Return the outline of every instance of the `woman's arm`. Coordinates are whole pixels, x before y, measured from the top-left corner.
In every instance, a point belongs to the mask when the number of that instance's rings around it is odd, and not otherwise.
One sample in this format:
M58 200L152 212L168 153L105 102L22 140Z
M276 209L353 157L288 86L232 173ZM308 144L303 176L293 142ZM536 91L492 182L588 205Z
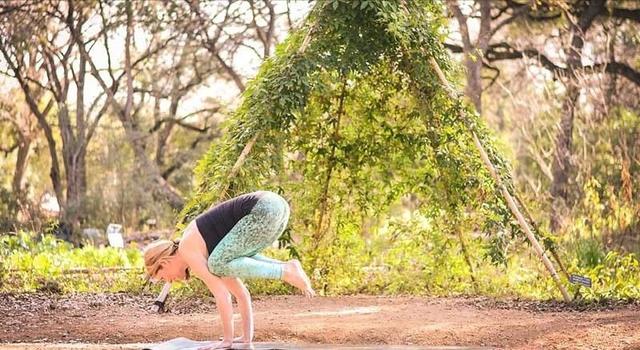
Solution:
M233 277L225 277L220 278L227 288L236 298L242 319L243 335L241 341L247 343L252 343L254 332L254 324L252 306L251 297L249 291L239 278Z
M233 312L231 300L231 295L222 280L218 277L209 272L205 258L196 254L190 255L183 257L188 263L192 273L204 282L213 295L216 301L216 306L219 310L223 329L223 338L222 343L216 346L232 346L234 332L233 317Z

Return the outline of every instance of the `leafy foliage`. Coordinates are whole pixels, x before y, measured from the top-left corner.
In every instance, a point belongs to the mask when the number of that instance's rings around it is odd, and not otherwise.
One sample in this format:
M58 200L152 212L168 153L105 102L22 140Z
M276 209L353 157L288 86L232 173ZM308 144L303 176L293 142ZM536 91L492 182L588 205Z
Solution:
M323 251L322 246L334 245L346 234L343 228L348 227L354 232L362 231L362 219L371 216L388 216L389 206L408 194L417 195L423 203L437 203L452 215L471 210L480 211L486 215L475 224L492 237L488 255L496 262L506 262L507 240L518 236L520 232L480 159L469 131L473 130L479 137L504 180L510 187L509 168L494 146L490 133L476 114L459 99L453 101L443 88L429 63L432 56L448 77L455 81L457 73L442 44L444 20L440 3L429 1L397 2L387 1L352 2L335 1L318 3L303 26L278 47L276 55L265 62L243 95L243 102L228 123L225 135L201 160L196 171L197 190L181 214L183 224L217 200L222 190L229 184L228 197L258 188L272 189L288 196L295 212L292 224L294 234L288 243L297 245L295 251L302 251L317 271L322 271L320 258L331 259L340 254L334 249ZM227 177L246 143L255 136L257 141L238 175L231 179Z
M324 294L370 293L451 295L460 294L512 295L547 299L556 296L554 284L528 250L519 244L525 240L478 155L470 131L475 132L508 189L513 190L510 170L502 147L475 112L460 99L451 99L440 83L428 60L433 57L451 82L458 83L460 72L441 45L445 23L440 2L430 1L319 1L304 25L277 48L276 54L265 62L244 93L242 103L225 125L224 138L216 141L197 166L195 192L179 217L184 224L217 200L222 190L228 186L227 198L259 187L284 194L293 210L290 227L280 241L280 249L267 253L283 260L289 255L302 257L317 288ZM608 252L599 238L621 232L631 232L637 225L637 209L602 180L616 176L621 184L629 183L622 173L612 170L612 152L596 166L597 178L585 186L585 197L564 254L569 272L592 277L594 289L580 291L587 300L639 297L638 260L634 254ZM38 242L19 236L3 240L1 288L31 290L43 289L64 291L96 288L137 290L142 287L139 273L117 277L117 281L68 278L61 270L71 267L141 267L139 253L134 249L122 251L89 247L76 249L45 237ZM618 141L632 143L635 132L628 132L629 125L637 125L637 115L622 110L622 117L598 131L625 135ZM286 293L292 291L279 281L249 281L252 293ZM236 177L227 177L246 144L256 136L257 141ZM207 288L196 280L179 285L178 294L204 294ZM557 239L537 232L547 249L554 249ZM617 147L614 142L595 143L596 147ZM8 273L16 267L30 272Z
M450 217L446 212L424 214L418 211L396 217L377 226L363 238L358 225L347 223L339 227L340 232L329 245L321 245L314 254L318 259L313 277L317 290L326 295L351 294L355 293L386 294L440 295L444 296L472 294L547 299L554 295L555 287L550 278L540 278L541 272L536 259L521 251L510 253L508 266L497 266L481 259L483 241L482 237L466 237L468 254L473 262L473 274L465 262L456 237L446 230ZM23 231L14 236L4 236L0 242L0 291L21 292L39 291L55 293L121 291L133 293L158 292L161 284L145 289L140 252L133 246L124 250L89 246L78 249L50 235L36 236ZM570 262L569 272L591 277L593 289L580 288L580 293L585 300L636 299L640 296L640 262L634 254L602 253L602 248L596 244L585 242ZM253 294L292 294L292 289L281 281L249 280L248 285ZM174 297L189 296L205 297L209 294L207 288L200 280L195 278L174 285ZM266 254L278 259L285 259L288 251L269 248ZM103 269L129 267L131 270L111 271ZM88 270L81 273L69 273L80 268Z
M105 248L86 246L82 248L75 248L69 243L61 240L52 235L43 235L35 236L27 232L20 232L15 235L5 235L0 238L0 258L2 262L0 269L0 288L5 290L62 292L101 291L141 291L144 280L142 276L142 258L138 249L132 248L127 249ZM105 271L104 268L116 268L116 271Z

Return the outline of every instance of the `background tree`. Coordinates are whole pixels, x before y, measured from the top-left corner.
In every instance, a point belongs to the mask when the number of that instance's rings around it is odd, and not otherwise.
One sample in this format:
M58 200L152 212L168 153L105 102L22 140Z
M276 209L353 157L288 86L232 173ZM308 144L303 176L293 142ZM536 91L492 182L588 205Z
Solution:
M480 64L499 75L500 71L495 64L507 60L524 60L522 67L527 68L536 65L548 71L553 79L561 84L562 88L552 92L555 96L562 96L563 103L559 106L560 118L557 129L549 132L553 133L553 147L531 144L531 153L540 170L549 181L548 189L552 206L549 210L552 229L557 230L569 214L567 209L576 203L580 189L570 179L575 177L576 158L573 153L574 145L574 127L577 114L582 114L583 120L590 120L588 108L581 108L580 98L586 99L591 106L601 105L594 93L597 88L608 93L599 96L611 102L610 96L620 77L626 79L625 86L636 92L640 82L640 72L633 67L633 58L637 53L627 45L614 44L625 35L618 31L614 34L611 28L637 28L640 12L635 2L611 2L598 1L537 2L500 1L492 2L488 11L484 2L475 2L463 13L458 3L454 1L447 3L459 24L463 45L448 44L452 51L465 53L468 79L467 87L474 85ZM476 46L470 44L466 21L481 22ZM500 109L495 113L487 112L487 118L495 118L502 126L501 116L505 112ZM484 33L489 33L490 41L489 45L479 45ZM546 148L553 155L550 160L546 160L540 148ZM530 141L533 130L522 129L523 136ZM500 81L501 89L515 81ZM629 55L617 56L616 51L624 50ZM478 60L472 60L473 50L477 50ZM502 64L502 70L513 67ZM536 114L535 108L526 112ZM478 98L474 95L470 95L471 100ZM499 76L494 74L493 83ZM474 88L475 92L483 89Z
M75 44L68 40L68 34L64 30L65 21L72 22L81 28L87 20L81 8L77 13L75 8L56 2L50 7L43 5L23 6L12 11L12 15L22 20L9 22L5 19L2 27L4 39L0 44L0 48L9 69L7 73L17 80L24 94L26 102L37 119L47 138L51 160L51 179L61 210L62 232L67 235L77 228L83 220L82 208L86 194L86 157L87 147L106 108L95 108L101 102L98 97L85 107L85 96L86 62L81 58L76 62L72 56ZM55 114L61 145L62 162L66 182L62 183L53 126L49 118L50 112ZM77 92L74 102L69 95L71 85ZM42 103L41 98L46 96L48 102ZM63 186L67 189L63 195Z
M259 61L269 54L276 41L275 29L286 30L287 23L291 23L287 4L275 5L269 2L233 3L216 2L203 5L214 20L226 13L227 18L221 21L192 22L194 14L188 2L126 2L100 1L91 3L71 1L55 1L39 4L18 0L2 3L2 27L4 40L0 43L6 68L5 74L16 82L23 92L29 107L44 132L49 148L53 192L61 207L60 221L70 232L98 217L93 213L99 210L94 200L102 201L95 187L91 189L92 202L87 203L87 174L86 156L92 140L101 123L110 131L117 127L109 120L101 122L107 114L115 117L124 133L124 139L132 151L136 180L142 193L151 193L155 199L175 209L182 208L183 191L189 191L190 169L181 170L185 165L194 163L203 145L220 135L216 126L225 116L220 113L236 93L227 92L224 100L219 100L219 88L211 89L209 85L246 79L237 67L246 65L247 57L233 58L240 48L249 48L242 55L258 53L253 59ZM198 33L218 31L216 41L208 40L209 46L204 47ZM20 153L21 164L27 148L16 148ZM254 9L251 17L241 15L247 9ZM182 171L174 181L169 180L177 171ZM212 49L216 55L219 59L211 60ZM105 180L102 174L91 175ZM198 95L205 96L214 95L197 100ZM15 177L20 177L20 166Z

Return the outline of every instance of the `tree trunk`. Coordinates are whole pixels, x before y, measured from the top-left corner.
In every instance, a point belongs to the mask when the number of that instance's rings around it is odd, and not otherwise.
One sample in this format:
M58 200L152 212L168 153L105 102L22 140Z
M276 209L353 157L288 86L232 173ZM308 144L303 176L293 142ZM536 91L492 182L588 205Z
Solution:
M24 175L28 162L29 153L31 144L31 140L26 138L21 135L18 145L18 150L16 162L15 171L12 180L12 191L16 196L21 196L23 188L22 186L22 182Z
M470 54L466 54L465 63L467 70L467 85L465 89L465 94L471 101L478 112L480 114L482 110L481 97L482 92L481 77L481 65L477 64L474 60L478 60L480 58L472 58Z
M123 121L123 125L125 129L125 133L133 150L136 163L140 172L145 173L153 187L153 193L154 198L158 198L166 201L172 208L181 210L184 204L184 200L177 189L171 186L167 180L163 177L157 164L150 159L146 153L146 145L142 137L142 132L134 129L130 123Z
M85 215L86 181L86 155L84 151L80 150L75 150L70 154L65 154L67 191L66 192L67 196L66 207L65 206L63 221L67 223L71 229L71 239L78 244L77 240L81 225L84 221Z
M28 162L32 140L19 132L19 137L18 150L15 169L12 180L12 192L16 199L16 209L24 214L28 214L27 198L27 194L23 187L23 180Z
M572 145L573 138L572 138L575 113L575 104L579 96L579 88L570 82L567 90L567 94L563 103L562 114L560 125L556 138L555 152L552 165L552 171L553 179L551 189L551 194L553 201L553 206L551 222L552 228L555 231L561 227L562 218L566 210L566 205L568 198L568 181L571 167Z
M481 73L483 64L483 57L488 47L491 36L491 4L489 0L480 0L480 26L478 36L476 41L472 42L467 22L467 17L462 12L456 0L447 0L448 7L458 22L459 30L463 45L464 61L466 69L467 82L465 90L465 94L472 102L478 113L482 114L482 103L481 98L483 90Z
M568 182L571 166L573 125L576 111L575 106L580 94L580 88L576 74L582 67L582 51L584 44L584 36L595 19L605 6L605 0L593 0L584 10L578 19L570 19L570 29L571 37L570 46L566 49L567 55L567 75L565 84L566 88L565 99L563 103L562 114L560 125L556 138L555 153L552 167L553 179L551 188L552 206L551 227L556 232L562 225L562 218L565 214L569 198Z
M119 112L118 115L122 123L129 142L133 149L136 161L141 171L146 171L155 187L154 191L154 195L167 200L169 205L173 208L180 210L184 204L184 200L177 190L170 185L163 177L159 168L147 155L145 150L146 146L143 133L135 119L135 117L132 113L133 101L133 81L131 51L132 41L134 30L132 2L129 0L125 2L126 10L126 26L125 49L125 71L127 80L126 91L126 100L123 108L118 108ZM115 100L111 94L112 100L115 104Z
M106 94L110 105L112 106L122 125L127 139L134 153L135 160L139 170L146 175L154 187L153 194L167 201L172 208L179 209L183 206L184 200L177 190L170 185L163 177L158 167L146 154L145 134L141 130L132 112L133 108L133 80L131 51L133 32L133 10L131 1L126 1L126 31L124 53L125 58L126 98L124 105L115 99L115 84L111 87L107 86L98 69L86 49L85 44L82 39L82 33L70 23L71 35L78 47L80 55L84 57L91 73Z

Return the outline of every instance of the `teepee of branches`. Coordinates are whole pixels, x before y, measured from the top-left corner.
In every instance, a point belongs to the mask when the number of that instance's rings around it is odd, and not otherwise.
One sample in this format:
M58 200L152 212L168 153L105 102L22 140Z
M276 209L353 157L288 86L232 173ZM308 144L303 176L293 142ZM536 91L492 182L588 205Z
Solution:
M431 193L444 199L443 205L460 205L479 197L485 198L483 204L517 235L525 236L552 277L566 302L570 298L547 254L550 250L559 263L553 244L541 234L515 192L506 162L495 149L489 132L477 114L463 100L461 95L448 81L456 81L456 68L443 46L442 29L445 25L440 2L429 0L403 1L372 0L350 1L318 1L301 28L293 32L277 49L275 55L264 62L257 75L248 85L241 104L227 124L225 136L211 148L196 167L197 189L181 213L181 223L187 222L217 201L257 188L282 188L280 175L297 161L313 169L302 173L317 176L318 216L312 238L321 242L326 221L331 179L339 170L348 172L355 188L372 178L371 169L378 169L378 174L385 173L384 164L393 162L404 166L395 177L401 180L387 180L386 196L396 198L406 191ZM376 191L369 188L360 199L365 202ZM402 159L411 159L413 163L404 164ZM538 242L543 237L545 247Z

